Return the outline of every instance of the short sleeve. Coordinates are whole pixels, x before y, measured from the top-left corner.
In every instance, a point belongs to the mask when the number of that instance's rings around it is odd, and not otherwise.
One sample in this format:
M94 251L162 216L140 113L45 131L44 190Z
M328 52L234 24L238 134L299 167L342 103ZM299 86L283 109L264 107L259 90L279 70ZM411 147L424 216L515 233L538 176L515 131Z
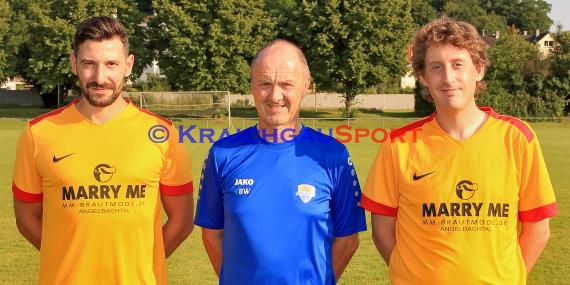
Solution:
M200 180L199 192L196 211L195 224L202 227L212 229L224 229L224 211L222 191L218 169L213 147L209 152L205 159Z
M177 134L170 136L167 142L168 144L168 148L165 153L164 164L161 174L160 181L160 191L162 195L167 195L171 196L182 195L192 193L193 189L191 170L191 163L184 143L177 141L178 135L176 129L172 126L168 126L171 134Z
M523 153L521 161L521 188L519 194L519 219L523 222L530 222L537 221L557 215L558 211L553 189L546 166L536 134L531 141L527 145Z
M398 187L397 181L395 159L393 155L392 143L387 142L382 144L378 152L368 175L360 205L367 210L374 214L388 216L397 216L399 200Z
M29 123L22 133L17 144L14 168L13 175L12 190L14 198L22 202L26 202L30 203L35 202L41 202L43 199L41 180L37 167L35 154L36 152L34 140L31 131L31 127Z
M339 160L335 164L337 176L335 179L335 188L332 193L331 209L333 225L333 236L338 237L348 236L357 232L366 231L366 224L364 211L359 205L361 194L361 188L354 165L348 151L344 147L344 152L339 156Z

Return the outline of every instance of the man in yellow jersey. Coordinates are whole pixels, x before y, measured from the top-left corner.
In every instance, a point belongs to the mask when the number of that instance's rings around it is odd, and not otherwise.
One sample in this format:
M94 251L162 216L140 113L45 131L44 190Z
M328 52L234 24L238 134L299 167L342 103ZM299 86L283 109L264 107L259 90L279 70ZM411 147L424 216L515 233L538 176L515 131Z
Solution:
M193 229L193 213L192 182L189 159L183 144L177 142L175 134L162 144L150 141L148 134L150 128L159 125L175 133L172 123L147 111L141 110L120 96L125 78L131 73L134 57L128 52L128 37L122 25L115 19L103 16L88 19L81 23L74 36L74 49L70 55L72 70L78 77L82 93L81 98L66 106L29 121L18 142L12 187L17 226L24 237L40 250L39 284L167 284L165 259L180 245ZM166 223L162 222L162 207L167 215Z
M369 174L360 205L372 213L372 232L375 245L389 267L389 279L396 284L525 284L527 275L541 254L549 238L549 218L556 215L558 211L551 183L536 135L528 124L516 118L499 115L490 108L478 108L474 102L485 86L483 79L485 68L488 63L485 43L472 25L444 17L426 24L415 36L412 45L412 65L415 73L426 90L426 97L435 102L436 112L430 116L400 128L391 133L392 141L382 144Z

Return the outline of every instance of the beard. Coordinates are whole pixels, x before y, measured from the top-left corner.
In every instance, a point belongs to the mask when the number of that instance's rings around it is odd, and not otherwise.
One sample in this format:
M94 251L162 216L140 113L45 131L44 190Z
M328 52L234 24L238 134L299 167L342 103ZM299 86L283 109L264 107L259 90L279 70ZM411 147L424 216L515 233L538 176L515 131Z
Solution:
M120 95L124 83L122 82L117 86L111 83L100 85L95 82L88 82L85 87L81 86L82 93L85 98L89 103L91 105L95 107L105 107L109 106L115 102ZM88 89L94 87L99 88L103 88L109 90L113 90L113 93L109 96L103 96L92 93Z

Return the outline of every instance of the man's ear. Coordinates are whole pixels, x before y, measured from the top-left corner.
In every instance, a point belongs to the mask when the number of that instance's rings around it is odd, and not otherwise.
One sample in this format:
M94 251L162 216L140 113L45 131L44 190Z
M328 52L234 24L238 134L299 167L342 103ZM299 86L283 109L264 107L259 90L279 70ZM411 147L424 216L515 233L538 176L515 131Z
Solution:
M71 68L74 75L77 75L76 58L74 53L73 50L70 54L70 58Z
M424 77L423 75L418 75L418 78L419 80L422 85L422 86L427 87L427 82Z
M475 67L477 72L476 80L477 82L482 80L484 78L485 70L485 66L483 65L479 65Z
M126 67L125 76L123 77L127 77L131 75L132 69L134 65L134 56L133 54L129 54L126 60Z
M311 79L312 79L310 75L307 75L305 79L305 84L304 89L305 89L303 93L302 97L305 97L309 90L311 85Z

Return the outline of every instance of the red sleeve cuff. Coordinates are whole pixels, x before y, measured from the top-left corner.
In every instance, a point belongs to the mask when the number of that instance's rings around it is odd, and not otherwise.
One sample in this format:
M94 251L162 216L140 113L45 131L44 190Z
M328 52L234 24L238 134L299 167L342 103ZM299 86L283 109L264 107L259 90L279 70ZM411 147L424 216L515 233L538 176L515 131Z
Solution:
M182 185L173 186L169 185L159 184L160 193L164 195L171 196L175 196L188 194L193 192L193 185L192 181Z
M558 214L557 204L555 203L551 203L551 204L525 211L519 211L519 220L522 222L534 222L539 221L543 219L555 216Z
M22 202L28 203L32 203L39 202L43 201L43 193L41 193L35 194L26 192L18 188L15 184L16 183L12 183L12 190L14 198Z
M396 208L390 207L380 203L378 203L370 199L363 195L360 202L360 206L373 214L388 216L396 217L397 216L398 208Z

